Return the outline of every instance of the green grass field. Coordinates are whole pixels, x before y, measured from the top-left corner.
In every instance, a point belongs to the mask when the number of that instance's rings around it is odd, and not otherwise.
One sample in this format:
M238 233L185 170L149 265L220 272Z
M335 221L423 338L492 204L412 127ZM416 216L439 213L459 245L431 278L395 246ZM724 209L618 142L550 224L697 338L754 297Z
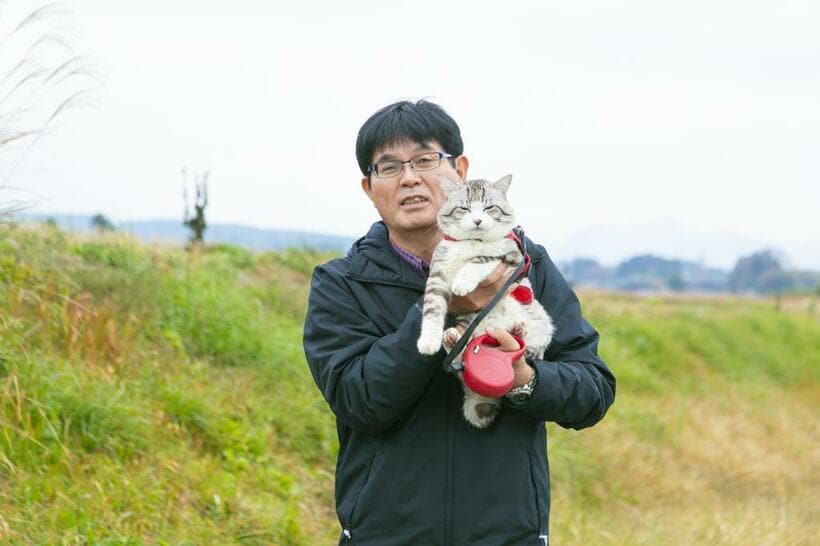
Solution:
M307 251L253 254L235 247L217 246L191 253L168 247L148 247L117 235L79 237L48 228L0 227L0 544L194 545L207 544L325 545L334 543L338 532L333 506L333 468L337 447L333 417L313 384L301 351L301 327L311 267L329 257ZM585 313L602 334L601 351L618 378L618 397L607 418L595 428L573 433L549 424L553 498L551 543L555 545L810 545L820 536L820 317L811 298L786 298L778 311L771 301L733 298L644 297L582 292Z

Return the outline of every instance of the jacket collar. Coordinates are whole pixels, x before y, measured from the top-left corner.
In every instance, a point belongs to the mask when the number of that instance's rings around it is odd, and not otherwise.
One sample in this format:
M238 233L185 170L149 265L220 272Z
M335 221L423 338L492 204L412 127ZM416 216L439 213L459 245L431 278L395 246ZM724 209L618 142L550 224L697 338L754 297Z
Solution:
M390 246L388 236L389 232L387 226L380 221L373 224L367 234L355 242L348 253L350 264L347 275L360 281L399 286L423 290L425 285L425 279L406 262L397 255Z

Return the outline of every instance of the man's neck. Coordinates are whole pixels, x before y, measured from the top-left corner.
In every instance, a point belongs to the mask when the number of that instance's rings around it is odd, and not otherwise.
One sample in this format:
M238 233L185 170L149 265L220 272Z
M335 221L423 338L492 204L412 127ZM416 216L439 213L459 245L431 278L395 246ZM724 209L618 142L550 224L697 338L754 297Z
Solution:
M405 250L419 257L427 263L431 261L434 249L441 240L442 236L441 231L435 230L431 236L420 237L418 233L406 234L398 232L390 232L390 239L396 244Z

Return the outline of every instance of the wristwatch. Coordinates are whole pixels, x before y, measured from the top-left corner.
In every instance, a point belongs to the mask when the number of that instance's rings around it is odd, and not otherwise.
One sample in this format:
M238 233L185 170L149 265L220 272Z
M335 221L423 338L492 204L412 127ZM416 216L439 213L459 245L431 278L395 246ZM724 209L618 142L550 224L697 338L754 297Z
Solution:
M514 403L522 403L527 401L531 397L537 383L537 373L534 367L528 362L528 364L533 370L532 378L525 384L511 389L505 396L509 400Z

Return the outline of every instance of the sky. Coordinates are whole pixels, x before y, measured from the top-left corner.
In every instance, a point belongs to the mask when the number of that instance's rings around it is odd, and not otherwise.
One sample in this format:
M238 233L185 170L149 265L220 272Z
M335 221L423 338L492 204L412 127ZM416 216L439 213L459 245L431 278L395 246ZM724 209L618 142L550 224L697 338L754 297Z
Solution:
M427 98L440 104L460 123L472 177L493 179L513 173L509 198L525 231L557 257L590 256L610 264L633 254L649 252L727 268L740 256L762 248L777 248L792 267L820 269L820 3L810 0L656 2L652 1L514 2L294 2L189 0L128 2L77 0L70 2L73 51L87 56L101 80L92 100L65 113L25 155L13 148L0 153L0 176L17 164L4 192L29 201L38 212L102 213L116 222L183 216L181 166L193 172L210 170L208 221L359 236L379 217L361 189L354 148L358 127L376 110L397 100ZM8 0L0 8L0 24L13 25L15 14L37 6L33 0ZM16 54L0 41L0 70L7 70Z

